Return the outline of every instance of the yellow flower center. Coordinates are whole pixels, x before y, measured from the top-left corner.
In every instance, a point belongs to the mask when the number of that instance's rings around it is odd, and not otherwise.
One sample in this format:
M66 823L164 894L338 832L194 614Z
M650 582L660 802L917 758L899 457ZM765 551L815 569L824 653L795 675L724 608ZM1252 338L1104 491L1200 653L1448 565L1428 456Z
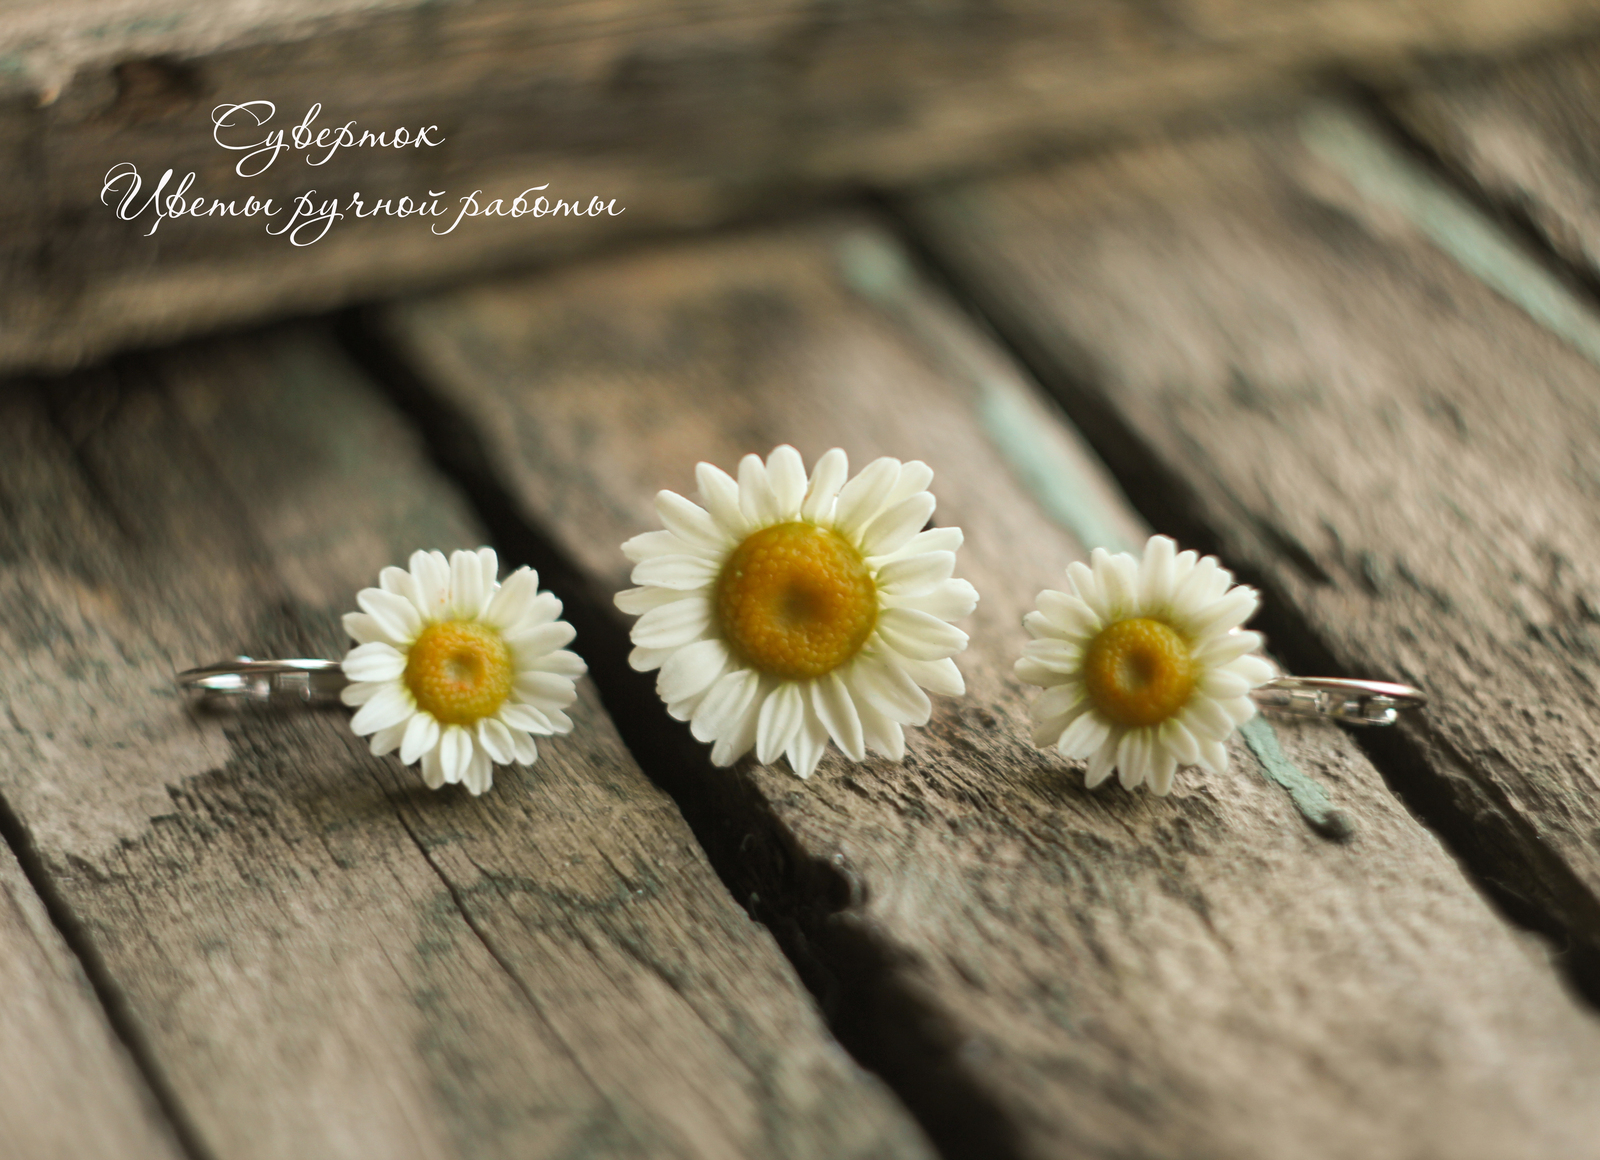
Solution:
M441 725L470 725L495 713L509 696L516 676L510 648L496 629L477 621L450 621L427 625L410 648L403 679L420 708L432 714Z
M859 551L834 530L803 522L769 526L750 535L729 555L716 583L716 611L723 634L747 663L761 672L785 679L805 679L824 675L853 657L863 646L875 626L879 606L876 584Z
M1086 649L1084 673L1090 703L1105 717L1121 726L1135 728L1158 724L1173 716L1188 702L1196 681L1196 668L1187 641L1169 625L1151 618L1134 618L1113 623L1099 632Z

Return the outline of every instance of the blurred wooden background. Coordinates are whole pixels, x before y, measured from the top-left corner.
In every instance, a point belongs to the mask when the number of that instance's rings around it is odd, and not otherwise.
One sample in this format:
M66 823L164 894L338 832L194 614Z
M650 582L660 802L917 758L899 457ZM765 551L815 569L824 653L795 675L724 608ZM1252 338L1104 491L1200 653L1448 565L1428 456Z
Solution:
M1600 5L1563 0L783 4L371 3L188 6L133 1L0 11L0 895L0 1156L10 1157L875 1157L1575 1158L1600 1156L1600 44ZM777 444L928 460L944 523L966 529L960 571L980 589L962 699L943 698L902 764L827 759L810 782L750 761L719 771L627 666L620 541L651 526L653 493ZM1278 721L1235 740L1226 777L1185 773L1171 798L1083 788L1080 766L1026 745L1026 695L1009 671L1034 594L1095 545L1129 546L1154 528L1222 558L1265 594L1258 624L1289 671L1408 680L1432 695L1427 713L1380 733ZM488 544L561 595L590 666L573 732L475 800L366 752L341 711L198 713L172 686L175 671L233 654L340 656L355 592L415 548ZM530 184L627 205L617 218L477 221L433 238L422 220L345 222L302 249L241 218L121 223L99 199L106 169L195 170L207 195L514 193ZM326 124L441 126L441 148L344 152L319 170L292 153L248 180L209 136L214 105L261 98L288 128L320 101Z

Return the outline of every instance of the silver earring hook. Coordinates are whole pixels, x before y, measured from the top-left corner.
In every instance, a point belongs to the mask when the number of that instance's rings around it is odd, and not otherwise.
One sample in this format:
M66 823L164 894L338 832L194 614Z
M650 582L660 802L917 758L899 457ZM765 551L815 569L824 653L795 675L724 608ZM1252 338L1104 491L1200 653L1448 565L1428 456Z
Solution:
M1283 676L1270 681L1252 691L1251 695L1260 708L1295 716L1326 718L1348 724L1380 726L1393 725L1400 710L1419 708L1426 704L1426 694L1414 687L1396 683L1368 680Z
M244 655L228 661L182 672L175 678L182 688L200 693L207 705L244 701L266 704L276 699L295 700L312 705L338 703L340 693L349 682L338 661L319 659L256 660Z

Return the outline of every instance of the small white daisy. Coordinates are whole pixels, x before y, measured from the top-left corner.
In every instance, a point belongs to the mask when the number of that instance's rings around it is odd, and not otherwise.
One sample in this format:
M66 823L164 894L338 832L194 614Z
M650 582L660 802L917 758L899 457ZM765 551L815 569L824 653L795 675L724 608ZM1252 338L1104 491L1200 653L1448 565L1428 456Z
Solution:
M496 581L498 561L492 548L452 553L418 551L411 556L409 570L389 566L380 573L379 587L363 589L356 598L362 610L344 615L344 628L357 643L341 664L351 682L341 694L345 704L359 708L351 723L356 735L372 735L371 752L381 756L397 749L405 765L421 760L422 778L431 789L459 781L475 796L491 788L494 764L531 763L538 757L534 736L569 733L573 723L563 711L576 697L575 681L587 671L583 659L562 647L574 638L574 629L559 618L563 606L553 594L538 591L538 574L524 566L500 583Z
M1257 711L1249 692L1275 676L1272 664L1255 654L1262 644L1261 634L1239 628L1258 607L1258 593L1246 586L1232 586L1233 576L1213 557L1198 558L1194 551L1177 552L1173 540L1156 535L1147 542L1142 563L1129 554L1095 549L1088 566L1076 561L1067 570L1070 592L1043 590L1024 622L1033 637L1014 669L1020 680L1046 688L1031 706L1036 746L1056 745L1065 756L1089 760L1085 786L1096 787L1116 769L1125 788L1147 783L1155 794L1168 794L1178 765L1196 765L1217 773L1227 770L1226 738Z
M925 724L932 711L926 691L962 695L964 682L951 658L966 647L968 636L948 623L971 614L978 595L967 581L951 578L963 533L957 528L923 529L935 509L930 470L923 462L878 458L851 479L845 452L834 448L819 459L809 480L796 449L780 445L765 462L754 453L741 460L738 482L707 462L697 465L700 505L666 490L655 499L665 530L642 534L623 544L637 587L617 594L617 607L637 617L630 662L639 672L660 669L657 690L675 719L689 721L695 738L713 744L713 763L730 765L754 746L758 760L768 764L783 755L801 778L813 773L830 737L851 761L863 761L869 748L898 761L904 754L903 726Z

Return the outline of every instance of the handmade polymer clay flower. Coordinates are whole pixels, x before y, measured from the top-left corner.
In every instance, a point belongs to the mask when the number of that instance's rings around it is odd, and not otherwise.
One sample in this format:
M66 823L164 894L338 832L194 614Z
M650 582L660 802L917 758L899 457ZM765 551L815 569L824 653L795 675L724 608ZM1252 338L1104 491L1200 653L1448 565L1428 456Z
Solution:
M869 748L898 761L904 754L903 726L926 724L932 709L925 691L962 695L964 682L951 657L965 649L968 636L948 623L971 614L978 595L968 582L951 577L963 533L957 528L923 529L935 509L930 469L921 461L875 460L850 479L845 452L834 448L819 459L809 479L796 449L780 445L765 462L754 453L741 460L738 482L707 462L697 465L700 504L664 490L655 499L664 530L638 535L623 545L636 587L617 594L617 607L639 617L632 630L632 666L640 671L660 670L656 688L673 716L689 722L695 738L713 744L712 761L727 766L753 748L763 764L783 756L802 778L813 773L830 738L852 761L863 761Z
M494 764L531 763L538 757L534 736L568 733L573 724L563 710L576 698L575 681L587 670L581 658L562 647L573 639L574 629L559 617L563 606L553 594L539 591L537 573L523 566L498 583L496 552L483 548L452 553L418 551L411 556L409 570L389 566L380 572L379 587L363 589L356 598L362 611L346 614L342 624L357 644L343 660L342 669L351 682L340 695L346 705L360 706L351 723L356 735L372 735L371 752L380 756L398 749L402 763L420 762L423 780L431 789L459 781L475 796L491 788Z
M1076 561L1067 568L1068 591L1043 590L1024 623L1033 636L1014 668L1019 679L1046 689L1031 705L1034 744L1055 746L1068 757L1089 759L1086 786L1098 786L1115 769L1127 789L1146 783L1157 795L1169 792L1178 765L1196 765L1217 773L1227 769L1226 738L1257 711L1249 692L1275 677L1273 665L1255 654L1262 644L1261 634L1239 628L1259 605L1254 589L1232 585L1233 577L1212 557L1198 558L1194 551L1177 552L1173 540L1157 535L1148 540L1141 563L1130 554L1094 549L1089 566Z

